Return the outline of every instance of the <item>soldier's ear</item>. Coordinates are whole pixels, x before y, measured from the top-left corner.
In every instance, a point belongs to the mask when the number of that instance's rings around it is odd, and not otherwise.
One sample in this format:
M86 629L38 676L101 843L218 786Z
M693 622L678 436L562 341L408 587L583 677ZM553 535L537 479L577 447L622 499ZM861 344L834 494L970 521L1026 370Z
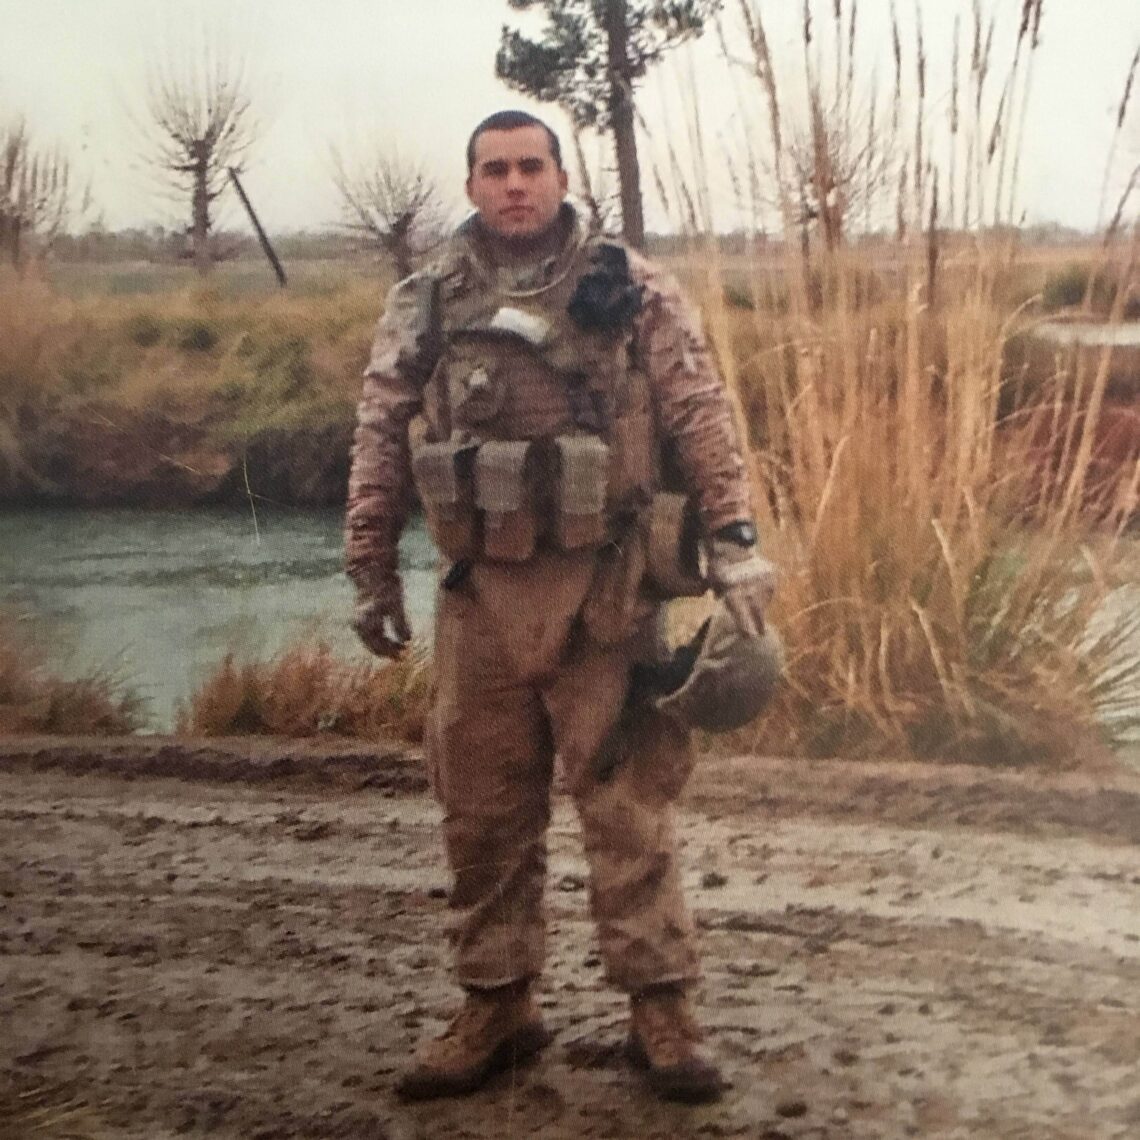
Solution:
M559 168L559 183L562 195L565 195L568 191L568 172L563 168Z
M472 189L473 179L471 175L469 175L465 183L465 190L468 198L474 205L474 199L472 193Z

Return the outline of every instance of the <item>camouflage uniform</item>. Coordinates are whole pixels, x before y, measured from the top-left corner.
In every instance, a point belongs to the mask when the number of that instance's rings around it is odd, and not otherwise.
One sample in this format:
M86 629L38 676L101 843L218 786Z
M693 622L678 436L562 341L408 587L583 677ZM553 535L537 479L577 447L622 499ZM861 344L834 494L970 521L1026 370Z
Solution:
M459 981L468 988L491 988L538 976L543 956L542 898L554 757L559 756L578 812L591 871L591 905L609 978L631 994L665 983L686 983L697 974L691 931L680 888L669 807L691 766L690 739L674 719L648 709L623 715L630 667L656 652L659 607L636 588L645 564L631 555L609 559L596 548L566 550L540 545L528 559L508 563L476 558L461 585L437 593L433 693L426 748L434 789L444 809L445 842L455 882L452 894ZM725 390L695 315L672 279L641 256L628 252L629 275L644 292L625 347L647 383L656 445L670 445L684 482L695 498L706 533L751 515L747 475ZM408 424L424 411L425 387L440 357L423 286L435 270L396 285L378 328L359 406L347 514L347 569L361 592L366 594L379 568L394 569L396 545L413 497ZM456 237L450 254L475 259L490 288L502 277L471 236L470 222ZM540 288L564 269L569 249L582 240L581 222L574 218L566 251L531 271L527 283ZM592 762L601 749L619 747L625 760L603 781Z

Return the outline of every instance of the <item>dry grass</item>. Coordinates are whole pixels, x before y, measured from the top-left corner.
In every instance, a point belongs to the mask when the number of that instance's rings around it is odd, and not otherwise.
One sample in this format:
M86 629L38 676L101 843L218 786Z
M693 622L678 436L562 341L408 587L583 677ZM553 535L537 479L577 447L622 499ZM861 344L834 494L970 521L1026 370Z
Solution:
M805 21L801 85L811 93L810 162L797 149L796 105L787 88L788 63L774 56L758 5L741 1L757 78L757 111L742 98L746 151L735 163L743 186L775 185L782 237L763 261L726 270L716 247L696 245L686 277L700 290L708 327L753 445L754 481L769 549L784 572L773 615L789 647L788 683L778 707L736 745L804 754L898 754L980 761L1080 763L1140 721L1140 617L1114 590L1127 582L1125 529L1138 512L1140 436L1114 424L1111 463L1100 458L1115 353L1060 350L1027 363L1009 350L1011 337L1035 318L1032 290L1048 280L1041 257L1026 261L1012 222L1017 210L1018 113L1028 103L1043 3L1026 3L1010 55L995 47L983 4L967 15L974 51L962 53L962 84L950 140L938 141L921 95L927 61L921 30L910 48L894 33L897 83L877 141L891 153L891 176L861 189L867 227L894 213L896 238L865 245L853 240L860 218L851 207L858 180L879 175L882 165L842 170L849 110L867 95L844 40L811 34ZM1119 322L1137 282L1137 241L1097 249L1093 268L1118 284L1108 319ZM707 200L703 187L689 185L672 196L687 203ZM918 99L907 99L902 71L918 76ZM1007 77L993 74L998 57L1013 59ZM935 154L950 155L948 170L933 164ZM848 3L852 40L858 16Z
M176 730L182 734L211 736L249 734L300 737L329 734L372 739L394 737L413 743L422 741L430 681L427 651L420 645L408 650L398 662L352 665L334 659L325 644L291 646L269 662L236 663L230 655L197 690L180 713Z
M953 305L931 312L915 288L891 305L860 311L837 303L799 321L773 319L763 312L711 314L710 325L733 374L757 444L756 488L774 555L785 573L774 616L791 648L787 699L760 733L767 747L812 753L898 752L1011 762L1046 757L1061 761L1098 746L1098 718L1131 687L1133 707L1140 692L1140 662L1120 662L1138 623L1128 617L1093 639L1087 632L1122 574L1122 534L1136 507L1139 436L1111 471L1093 465L1108 362L1070 374L1062 364L1030 405L1003 409L1003 352L1011 318L992 302L980 256L977 284Z
M44 672L41 657L28 633L22 631L13 619L0 616L0 734L118 735L134 732L141 724L140 701L110 673L96 673L74 680L64 680Z
M98 404L105 416L120 407L206 427L222 437L247 439L273 427L315 425L351 416L384 284L348 276L322 294L279 293L234 297L197 287L163 295L63 295L37 276L0 273L0 487L34 479L35 456L27 453L28 430L70 408Z
M1117 350L1057 350L1032 373L1010 366L1009 340L1020 318L997 288L1010 252L978 243L969 261L959 260L953 300L930 306L917 273L879 283L863 303L876 266L864 255L845 250L821 263L830 285L820 297L773 305L767 281L755 283L748 308L729 307L716 265L707 265L706 320L754 445L756 498L766 519L768 545L784 575L773 616L790 646L788 686L778 709L733 743L744 747L812 754L898 754L1008 763L1078 763L1137 726L1140 697L1140 616L1122 607L1115 623L1098 620L1115 589L1128 581L1126 527L1138 514L1140 435L1124 411L1104 405ZM1135 278L1135 260L1122 253L1124 275ZM1107 439L1113 454L1097 454Z

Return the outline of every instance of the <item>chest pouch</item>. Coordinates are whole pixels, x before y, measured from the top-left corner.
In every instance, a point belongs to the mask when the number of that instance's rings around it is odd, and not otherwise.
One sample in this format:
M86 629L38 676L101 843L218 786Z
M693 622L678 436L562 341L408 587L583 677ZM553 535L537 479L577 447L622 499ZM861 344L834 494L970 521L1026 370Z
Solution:
M447 559L455 561L474 557L478 552L478 516L475 505L473 471L475 455L474 445L451 440L440 442L427 442L425 421L417 417L412 423L409 434L413 479L424 508L428 530L436 546Z
M567 550L600 545L606 537L606 505L610 463L610 447L595 435L559 436L554 442L557 456L555 537L558 546Z
M484 442L478 449L475 459L475 489L476 505L483 515L483 554L487 559L500 561L524 561L534 553L537 536L537 521L534 499L533 444L529 440Z

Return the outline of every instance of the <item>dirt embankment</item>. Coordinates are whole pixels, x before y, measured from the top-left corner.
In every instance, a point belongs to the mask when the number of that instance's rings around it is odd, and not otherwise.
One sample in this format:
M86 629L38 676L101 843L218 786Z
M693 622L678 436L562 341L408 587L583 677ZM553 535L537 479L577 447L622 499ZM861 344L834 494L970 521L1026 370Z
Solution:
M709 761L699 770L678 813L687 879L705 958L699 1010L732 1085L721 1104L695 1109L661 1106L644 1094L621 1058L624 1001L604 985L586 911L586 870L571 813L560 797L551 834L549 967L540 996L556 1041L537 1065L467 1100L404 1108L391 1098L391 1079L421 1035L437 1031L454 999L447 975L447 877L419 762L394 750L158 740L0 742L0 1094L0 1137L227 1137L257 1140L452 1136L849 1138L942 1137L1102 1140L1140 1135L1140 860L1140 778L1129 774L996 773L973 768L740 760Z
M331 506L343 504L347 482L352 425L349 419L295 429L266 429L247 442L228 442L218 423L189 416L166 415L153 410L136 411L95 402L26 426L20 438L20 465L7 481L0 480L0 505L120 506L174 508L245 503L251 494L287 506Z
M19 466L0 482L0 507L48 505L182 508L206 505L240 505L252 494L286 506L338 506L343 503L348 474L352 426L351 417L292 430L284 428L266 429L247 442L231 442L213 420L91 403L37 422L31 419L21 430ZM1132 462L1140 443L1140 416L1134 400L1107 403L1102 410L1092 452L1091 487L1114 486L1122 466ZM1051 446L1057 411L1040 415L1041 447L1038 459L1044 468L1059 461Z

